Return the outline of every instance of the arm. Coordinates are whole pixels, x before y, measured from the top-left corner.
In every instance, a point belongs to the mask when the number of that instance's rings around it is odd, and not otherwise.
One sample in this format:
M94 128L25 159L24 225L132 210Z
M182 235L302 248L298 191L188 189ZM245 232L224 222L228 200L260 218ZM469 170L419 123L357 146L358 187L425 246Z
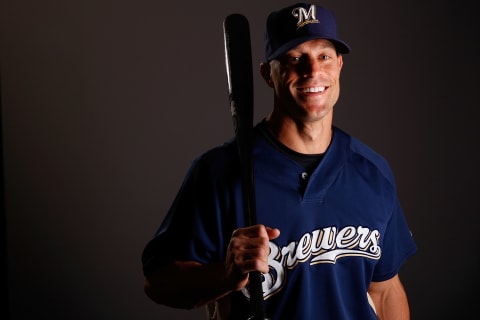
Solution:
M175 261L145 276L144 290L147 296L157 303L177 308L189 309L199 307L216 300L234 291L242 289L248 283L248 273L252 271L268 272L269 239L273 239L279 236L279 229L273 229L260 225L235 230L232 235L224 263L212 263L203 265L194 261Z
M144 285L144 290L147 296L157 303L162 304L176 308L189 309L195 308L217 299L229 293L231 290L227 284L225 268L222 263L203 265L194 261L175 261L161 268L150 274L146 275Z
M385 281L377 282L372 282L368 290L368 292L374 304L378 318L381 320L406 320L410 319L410 313L406 293L398 275L398 274L393 277Z

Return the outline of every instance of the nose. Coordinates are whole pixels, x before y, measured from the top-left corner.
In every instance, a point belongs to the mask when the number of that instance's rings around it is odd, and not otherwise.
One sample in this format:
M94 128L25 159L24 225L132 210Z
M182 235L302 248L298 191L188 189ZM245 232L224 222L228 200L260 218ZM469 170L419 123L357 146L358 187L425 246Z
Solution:
M304 58L301 63L300 66L300 70L302 77L308 78L309 77L313 77L321 72L321 67L320 62L315 59L309 58Z

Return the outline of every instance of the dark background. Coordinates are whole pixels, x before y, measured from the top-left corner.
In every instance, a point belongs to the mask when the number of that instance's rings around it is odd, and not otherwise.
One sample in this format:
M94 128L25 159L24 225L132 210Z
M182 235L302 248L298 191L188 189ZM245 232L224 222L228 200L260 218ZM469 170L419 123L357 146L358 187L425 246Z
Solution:
M140 257L144 246L157 228L178 189L192 157L229 138L233 133L228 101L222 30L223 17L234 12L244 13L250 21L254 65L256 122L271 109L271 92L259 77L257 65L262 61L263 22L270 11L293 2L273 0L263 1L195 1L169 2L142 0L130 1L1 0L0 5L1 104L2 118L6 236L7 288L1 287L9 295L1 312L13 319L203 319L203 310L188 312L158 306L144 296ZM412 319L462 319L478 311L479 259L479 128L479 59L478 20L473 1L382 1L317 1L335 11L341 35L354 50L344 58L341 97L335 109L334 123L362 140L386 157L395 173L401 202L420 251L400 271L410 300Z

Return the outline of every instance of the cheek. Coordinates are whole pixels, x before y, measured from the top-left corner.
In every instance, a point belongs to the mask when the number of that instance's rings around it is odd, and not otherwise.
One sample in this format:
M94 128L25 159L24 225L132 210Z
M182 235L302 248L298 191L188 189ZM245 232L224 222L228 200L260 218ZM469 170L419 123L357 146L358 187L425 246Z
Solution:
M276 93L279 94L283 92L289 88L289 83L290 85L291 81L288 77L288 75L284 73L285 74L280 74L272 75L272 76L270 80L272 84L271 87L275 88Z
M331 100L330 100L332 105L335 105L339 98L340 94L340 84L338 80L337 81L337 82L333 89L333 91L331 95Z

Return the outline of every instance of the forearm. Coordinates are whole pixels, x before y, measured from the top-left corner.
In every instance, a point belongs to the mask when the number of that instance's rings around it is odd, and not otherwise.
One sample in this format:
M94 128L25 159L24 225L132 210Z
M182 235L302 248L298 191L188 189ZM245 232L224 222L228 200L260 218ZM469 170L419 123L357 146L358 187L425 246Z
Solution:
M377 312L378 319L383 320L406 320L410 319L409 309L407 301L403 297L399 296L389 295L390 296L379 299L372 298Z
M268 272L269 240L278 238L280 230L266 227L262 225L258 225L233 231L224 262L212 263L203 265L193 261L176 261L147 275L145 279L144 289L146 294L155 302L176 308L189 309L205 305L229 294L230 292L240 290L247 285L249 273L253 271Z
M154 302L176 308L190 309L202 306L223 296L231 292L225 274L225 268L223 263L204 265L191 261L187 262L176 262L162 268L153 273L146 276L144 287L145 292Z
M408 302L406 293L397 275L393 278L382 283L373 283L368 291L374 304L377 314L379 320L406 320L410 319L410 315Z

